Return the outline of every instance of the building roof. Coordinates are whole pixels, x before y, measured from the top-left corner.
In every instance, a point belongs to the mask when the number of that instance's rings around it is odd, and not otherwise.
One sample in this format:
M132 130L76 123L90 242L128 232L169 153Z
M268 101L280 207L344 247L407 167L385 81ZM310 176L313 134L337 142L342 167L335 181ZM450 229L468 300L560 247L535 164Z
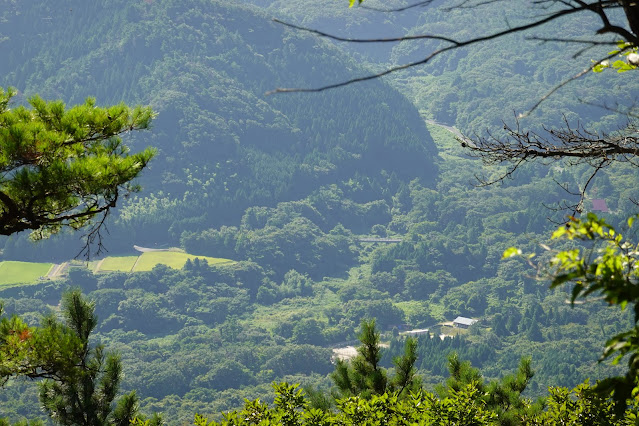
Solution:
M477 320L460 316L459 316L452 322L455 324L460 324L470 326L477 322Z
M604 199L592 199L593 209L593 211L609 212L609 210L606 203Z

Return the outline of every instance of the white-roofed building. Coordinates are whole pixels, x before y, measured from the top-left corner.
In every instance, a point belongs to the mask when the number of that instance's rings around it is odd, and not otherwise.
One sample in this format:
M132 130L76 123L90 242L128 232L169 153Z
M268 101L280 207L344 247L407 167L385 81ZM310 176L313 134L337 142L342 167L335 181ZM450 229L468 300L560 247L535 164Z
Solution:
M466 329L477 322L479 320L464 317L460 316L458 316L453 322L453 326L458 328L462 328Z

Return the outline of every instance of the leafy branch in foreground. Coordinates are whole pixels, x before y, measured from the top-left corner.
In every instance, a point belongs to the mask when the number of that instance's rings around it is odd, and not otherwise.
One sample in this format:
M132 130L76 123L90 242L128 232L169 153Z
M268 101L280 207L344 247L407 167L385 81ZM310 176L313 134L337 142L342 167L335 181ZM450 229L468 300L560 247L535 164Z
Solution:
M346 397L358 395L365 398L369 398L373 395L378 395L388 392L397 392L398 396L421 388L421 378L416 374L415 363L417 359L417 344L414 338L407 338L405 344L405 351L403 355L394 359L395 369L395 375L389 380L386 369L379 365L382 356L379 338L379 333L376 329L375 320L362 321L359 339L361 344L357 349L358 355L349 361L337 359L335 371L330 375L341 395Z
M30 108L23 106L10 109L10 101L16 94L14 89L0 90L0 235L9 235L26 230L32 230L34 239L44 238L66 226L76 229L89 225L94 217L101 214L105 216L116 204L120 195L140 189L130 182L139 175L154 155L154 151L150 148L132 155L119 137L126 132L148 128L153 117L152 108L139 106L131 108L123 104L107 107L97 107L95 99L89 98L81 105L67 108L62 101L45 101L37 95L29 99ZM99 234L100 221L97 227L90 230L89 239Z
M449 425L464 426L513 425L524 424L533 426L550 425L591 425L606 426L635 424L636 412L626 412L619 415L615 414L611 402L597 394L587 382L572 390L561 388L551 388L544 411L529 412L507 422L494 412L487 409L483 393L473 382L462 385L459 389L450 389L448 396L441 398L422 390L410 393L409 397L399 398L396 393L387 392L380 395L374 395L369 399L356 396L338 400L336 410L324 410L311 407L304 393L296 386L285 383L273 384L276 396L273 407L258 400L246 402L242 410L223 414L221 422L211 421L200 415L195 415L194 426L239 425L282 425L297 426L366 425L371 426L394 425L415 425L434 426ZM136 422L134 426L144 426L144 422Z
M627 359L628 368L625 375L607 378L597 383L593 388L601 395L607 397L611 395L615 403L617 413L623 412L629 403L636 407L639 401L639 246L627 240L602 218L590 213L584 219L570 218L570 222L554 231L552 238L579 241L587 244L588 248L579 247L556 252L548 265L551 282L550 287L555 288L572 283L571 303L594 294L599 295L608 303L624 309L630 306L634 312L634 327L630 330L615 335L606 342L600 362L611 357L613 364L618 364L623 359ZM521 255L521 251L511 247L504 254L504 258ZM632 227L637 216L633 216L627 221L628 228Z

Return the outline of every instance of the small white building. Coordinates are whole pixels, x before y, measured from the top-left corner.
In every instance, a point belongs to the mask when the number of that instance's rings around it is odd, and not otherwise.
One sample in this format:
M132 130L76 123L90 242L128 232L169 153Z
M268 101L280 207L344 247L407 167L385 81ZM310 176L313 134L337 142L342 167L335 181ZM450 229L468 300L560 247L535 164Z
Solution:
M477 323L478 320L473 319L460 316L458 316L453 322L453 326L459 328L467 329L468 328L474 324Z

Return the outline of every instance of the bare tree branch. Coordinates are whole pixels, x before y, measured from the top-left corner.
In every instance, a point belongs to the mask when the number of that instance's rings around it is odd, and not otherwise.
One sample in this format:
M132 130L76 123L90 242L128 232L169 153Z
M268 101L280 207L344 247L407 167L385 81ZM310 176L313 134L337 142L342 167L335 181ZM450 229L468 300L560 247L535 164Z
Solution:
M611 24L605 12L606 9L622 7L617 0L600 0L589 3L577 1L539 0L536 4L550 3L555 4L560 3L565 5L564 9L555 10L526 24L515 26L509 26L505 29L485 36L476 37L466 40L456 40L452 38L440 35L432 34L408 35L388 38L355 38L343 37L276 19L272 20L282 25L301 31L307 32L336 41L352 43L381 43L423 40L434 40L449 43L449 45L434 51L421 60L392 67L380 72L350 79L344 81L315 88L280 88L267 92L266 95L278 93L307 92L319 92L361 82L379 78L398 71L426 64L440 54L456 49L500 38L508 35L527 31L564 17L578 13L587 12L593 12L601 18L603 26L596 34L615 34L623 38L634 46L639 45L639 38L624 28ZM554 88L544 97L542 101L568 83L577 79L588 72L584 71L563 82ZM479 4L492 3L500 0L488 0ZM561 41L560 37L555 39L550 38L544 41ZM463 7L470 1L464 1L457 7ZM529 112L539 107L537 103ZM591 43L601 43L597 39ZM479 3L471 3L477 7ZM423 6L429 2L422 2ZM584 43L589 42L582 39Z
M359 82L375 79L405 69L426 64L435 57L445 52L467 46L495 39L511 34L540 26L559 18L582 10L578 9L568 9L559 12L556 14L534 22L524 25L507 29L490 35L475 38L464 41L458 41L445 37L434 35L409 36L411 40L418 39L428 39L444 41L452 44L448 46L437 50L421 60L389 68L384 71L366 76L354 78L337 83L316 88L280 88L267 92L266 95L278 93L307 92L319 92L344 86ZM339 41L356 42L395 42L408 40L404 37L381 39L349 39L331 35L312 29L291 24L280 20L274 19L275 22L303 31L309 32Z
M614 134L599 133L587 130L580 125L573 129L565 120L564 125L561 129L544 129L547 134L521 130L519 123L513 128L505 124L504 129L507 135L505 139L495 136L490 133L485 137L470 138L471 142L462 141L462 146L468 148L470 155L480 159L486 164L494 164L507 163L518 164L521 160L548 159L553 161L568 160L573 164L588 163L598 163L603 160L614 162L625 162L626 154L635 157L639 154L639 144L637 128L633 123L626 128Z
M484 164L489 165L507 164L507 170L496 178L489 180L477 177L480 186L491 185L513 177L513 173L525 163L541 159L552 162L563 161L570 165L587 164L594 168L584 186L576 194L560 184L570 195L579 195L579 201L571 205L565 204L558 209L571 209L574 215L582 211L586 191L598 172L614 162L632 162L639 154L639 135L637 127L631 123L625 128L610 134L593 132L580 125L573 129L565 119L562 129L546 129L544 134L522 130L518 121L515 127L504 125L505 137L495 136L490 133L486 136L460 140L462 146L467 149L470 156L481 159Z
M271 21L295 29L311 33L323 37L342 42L357 43L373 43L396 42L415 40L426 39L436 40L448 42L454 44L460 44L453 39L447 37L432 35L424 35L402 36L391 38L362 39L356 38L347 38L334 35L317 30L297 25L280 20L274 17Z

